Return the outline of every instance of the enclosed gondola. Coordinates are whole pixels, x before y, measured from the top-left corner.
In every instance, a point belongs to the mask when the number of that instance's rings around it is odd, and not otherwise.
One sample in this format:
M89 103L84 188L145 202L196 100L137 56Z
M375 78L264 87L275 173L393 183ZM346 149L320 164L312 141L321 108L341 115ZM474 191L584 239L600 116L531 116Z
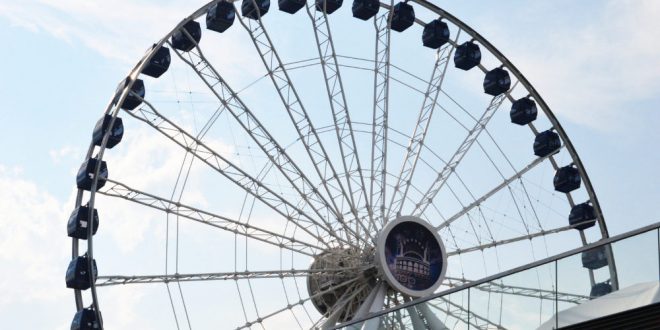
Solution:
M510 116L511 122L520 125L526 125L532 122L537 119L538 112L536 104L532 99L526 98L522 98L513 102L510 112Z
M591 227L595 225L596 216L594 207L587 203L581 203L583 204L578 204L572 207L569 216L569 225L574 226L579 230L584 230Z
M400 2L393 6L392 10L391 25L391 29L398 32L402 32L414 24L415 18L414 8L406 2Z
M206 28L213 31L221 33L225 31L234 23L235 17L235 8L233 4L225 1L221 1L213 5L207 10L206 21Z
M93 143L97 146L101 146L104 135L109 131L110 131L108 139L106 144L106 148L110 149L117 145L122 140L124 129L122 118L116 117L112 125L112 127L110 130L110 124L112 121L112 116L106 113L102 118L98 120L93 132Z
M333 13L342 6L343 2L343 0L316 0L315 4L318 11L324 12L327 14L331 14Z
M83 163L80 167L76 177L77 187L84 190L90 191L94 178L95 171L98 161L96 158L90 158ZM108 170L107 165L105 161L101 161L99 172L99 176L97 184L97 189L98 189L104 186L108 177Z
M80 206L73 211L70 216L67 225L67 232L69 237L80 239L88 239L88 229L90 224L89 217L89 207L85 206ZM92 231L92 235L96 234L99 224L99 218L97 209L93 209Z
M422 37L423 45L432 49L436 49L447 43L449 41L450 33L448 25L444 22L439 19L436 19L426 24L423 30Z
M539 157L545 157L552 154L556 152L560 149L561 145L561 141L559 135L555 132L551 130L547 130L536 135L533 146L534 154Z
M474 42L469 41L457 46L455 52L454 57L454 61L455 67L467 71L480 64L481 58L481 54L480 47Z
M132 85L130 90L120 107L125 110L133 110L139 106L146 95L146 91L144 83L141 79L136 79ZM113 104L117 104L124 90L131 82L131 78L127 76L118 86L113 100Z
M377 14L380 8L380 0L354 0L352 7L352 11L353 17L363 20L367 20L371 18Z
M191 21L186 22L183 26L172 35L171 41L172 47L183 52L187 52L191 50L200 42L201 38L201 28L199 23L193 20L189 20Z
M561 192L566 193L570 192L579 188L581 184L581 178L578 169L572 166L566 166L558 169L554 177L553 182L555 190Z
M483 83L484 92L490 95L495 96L499 95L508 91L511 85L511 80L508 72L501 68L496 68L486 73Z
M270 0L243 0L241 7L242 16L250 19L257 20L262 16L263 16L268 12L270 5Z
M79 256L71 260L67 269L65 279L67 288L75 289L80 290L85 290L90 289L91 285L89 273L89 259L87 255L82 255L84 256ZM98 272L95 260L92 260L93 277L95 283Z
M157 49L147 64L142 70L142 74L144 74L156 78L158 78L168 70L171 63L171 57L170 53L169 48L162 46Z

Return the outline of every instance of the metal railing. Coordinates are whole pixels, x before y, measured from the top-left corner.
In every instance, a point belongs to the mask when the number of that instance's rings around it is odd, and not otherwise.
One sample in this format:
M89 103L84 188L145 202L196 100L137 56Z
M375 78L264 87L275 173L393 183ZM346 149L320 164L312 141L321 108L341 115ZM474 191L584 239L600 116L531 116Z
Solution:
M624 290L633 286L655 286L660 280L660 222L653 224L500 273L475 281L456 279L449 281L453 288L425 297L416 299L392 308L378 312L339 325L334 329L423 328L436 328L439 324L452 329L529 329L537 328L552 329L575 323L561 312L616 290L609 283L610 277L607 271L607 258L598 254L613 252L617 261L617 276L620 282L619 289ZM593 269L594 278L589 278L587 268ZM640 306L622 306L623 310Z

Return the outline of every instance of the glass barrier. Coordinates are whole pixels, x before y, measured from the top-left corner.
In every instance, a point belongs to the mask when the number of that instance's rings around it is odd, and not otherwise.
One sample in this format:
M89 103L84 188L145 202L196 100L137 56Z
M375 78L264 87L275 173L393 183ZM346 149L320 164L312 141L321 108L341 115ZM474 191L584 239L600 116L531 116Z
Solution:
M660 230L656 228L590 249L542 263L530 268L498 277L489 281L476 284L467 284L462 287L437 296L429 300L400 308L358 323L340 328L354 330L397 329L548 329L555 329L642 306L660 301Z

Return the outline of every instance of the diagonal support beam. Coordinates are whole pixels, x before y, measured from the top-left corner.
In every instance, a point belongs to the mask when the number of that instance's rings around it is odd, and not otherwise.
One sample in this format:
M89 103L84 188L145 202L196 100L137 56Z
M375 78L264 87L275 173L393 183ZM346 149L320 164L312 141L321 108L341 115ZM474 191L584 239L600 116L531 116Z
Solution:
M374 18L374 25L376 32L375 59L374 74L374 83L372 131L372 147L370 187L370 203L376 219L384 225L386 221L385 216L386 181L387 169L386 162L387 158L389 93L390 71L390 35L391 31L390 27L391 17L390 10L386 10L383 14Z
M492 281L475 286L474 288L485 292L498 293L522 296L541 299L554 301L556 300L564 302L579 304L590 299L588 296L579 295L570 293L561 292L557 292L553 290L547 290L535 288L516 286L508 285ZM457 278L447 277L448 282L447 285L451 287L455 287L472 281L462 278ZM456 284L455 282L459 282L461 284Z
M333 219L341 218L331 206L331 205L320 193L282 147L256 117L218 72L212 64L205 57L198 44L194 49L187 53L191 59L184 58L180 52L175 51L179 58L195 71L220 102L223 108L229 112L263 152L301 197L303 204L309 206L312 210L325 224L329 229L334 229L332 224L323 211L330 212ZM195 41L187 32L183 30L190 40ZM332 236L337 236L336 231ZM344 237L348 241L350 237Z
M473 202L466 206L460 211L446 220L440 225L435 228L438 230L440 230L448 226L455 221L475 208L479 206L484 202L502 189L509 186L512 182L522 177L526 173L540 164L547 159L547 155L546 157L535 158L532 162L516 173L505 180L497 186L492 189L482 196L478 198Z
M346 177L349 195L352 199L352 204L357 206L364 205L367 211L372 230L376 231L376 226L373 220L370 203L358 153L351 121L336 53L327 14L316 9L316 2L312 0L307 3L306 9L314 30L320 62L325 80L325 84L331 110L333 114L334 124L343 166Z
M450 176L484 129L496 111L501 105L506 98L508 93L504 93L493 97L489 105L473 128L469 132L465 139L450 159L439 173L437 177L422 198L415 207L412 214L419 216L424 213L428 205L432 203L434 198L447 181ZM517 86L514 85L511 90Z
M415 128L409 142L406 155L396 183L393 190L387 217L391 221L393 211L395 216L399 216L411 184L411 182L425 139L438 97L440 93L448 65L454 47L448 43L437 51L437 56L427 88Z
M240 221L219 215L151 194L134 189L122 183L108 179L107 182L112 184L97 192L103 195L119 198L165 212L166 213L181 217L246 237L260 241L309 256L313 256L323 250L322 247L296 239L240 222Z
M215 281L238 280L279 278L292 277L305 277L311 275L335 274L349 271L358 272L357 268L347 268L343 269L328 269L322 270L318 269L298 270L293 269L289 270L259 271L230 272L208 273L182 274L146 275L135 275L131 276L123 275L112 275L98 276L97 286L111 286L116 285L139 284L203 281Z
M543 230L507 239L499 240L463 249L458 249L447 253L448 256L451 256L459 254L473 252L508 244L520 241L529 240L534 238L562 232L576 229L577 224L573 226L568 226L547 230Z
M234 164L225 157L219 154L204 143L170 120L162 115L146 100L142 100L144 105L133 111L127 111L128 114L152 127L225 177L237 186L247 192L282 216L288 221L315 239L329 247L328 242L321 237L320 229L332 235L334 231L316 220L265 185L259 180L250 175ZM340 237L333 236L341 241Z
M239 22L249 34L262 61L293 124L320 179L322 184L338 214L343 215L341 208L337 206L336 202L343 200L347 203L350 209L348 213L361 225L369 238L373 240L370 231L358 220L357 209L352 203L352 199L342 183L334 166L331 161L305 108L266 30L260 17L256 20L246 19L238 15ZM341 224L346 221L342 216L338 220ZM357 239L361 239L368 243L364 237L358 235Z

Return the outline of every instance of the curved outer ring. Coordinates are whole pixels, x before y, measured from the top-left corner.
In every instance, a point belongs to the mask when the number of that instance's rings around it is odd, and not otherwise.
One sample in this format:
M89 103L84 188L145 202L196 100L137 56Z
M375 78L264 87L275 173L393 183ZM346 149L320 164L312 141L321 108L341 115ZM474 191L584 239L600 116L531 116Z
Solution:
M447 251L437 231L427 222L417 217L411 216L401 216L392 221L388 222L381 230L378 237L376 247L376 260L378 268L389 286L400 292L412 297L422 297L433 293L439 287L443 280L448 267L447 262L448 262ZM387 265L385 253L385 244L388 236L392 229L403 222L412 222L421 225L431 233L438 243L442 254L442 267L440 275L436 281L431 286L424 290L413 290L404 286L396 280Z
M552 112L547 104L533 86L519 70L494 46L485 38L469 26L454 16L426 0L410 0L438 14L443 18L448 20L466 32L487 49L493 55L502 62L505 67L510 70L531 95L548 118L556 131L560 136L573 160L574 165L577 167L592 204L595 210L601 232L603 238L608 238L609 235L600 206L592 185L583 164L572 143L556 117Z
M469 26L454 16L426 0L410 0L448 20L463 30L484 46L493 55L504 64L523 85L538 104L562 139L581 177L595 211L602 237L606 239L609 235L597 197L583 164L569 138L557 119L540 95L532 85L525 77L505 56L486 39ZM128 95L136 78L153 56L156 50L162 46L171 36L187 22L198 18L206 12L208 8L221 0L214 0L209 2L184 19L150 49L129 73L130 81L121 93L117 103L110 102L103 113L113 115L109 126L112 126L123 102ZM93 276L90 261L89 268L93 305L99 321L101 320L101 329L103 328ZM94 198L96 193L100 168L100 161L99 161L96 168L89 201L90 219L94 208ZM88 226L88 257L93 260L93 243L92 226ZM80 290L74 290L76 308L79 312L83 307L82 295ZM109 136L109 130L102 141L98 154L98 161L102 159ZM72 237L72 259L79 256L79 240ZM84 190L78 189L74 208L81 206ZM91 142L85 160L91 157L96 147ZM612 276L616 282L616 269L611 270ZM232 3L238 0L225 0ZM613 261L610 266L614 267Z

